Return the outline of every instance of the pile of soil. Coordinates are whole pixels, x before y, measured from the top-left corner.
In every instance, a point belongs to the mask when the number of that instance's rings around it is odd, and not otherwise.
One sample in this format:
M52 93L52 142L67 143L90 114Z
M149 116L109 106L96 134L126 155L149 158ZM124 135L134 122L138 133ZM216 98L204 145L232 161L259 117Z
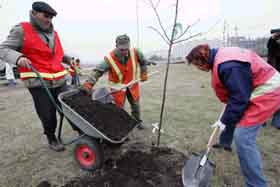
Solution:
M111 103L104 104L98 101L94 101L88 96L84 92L80 92L76 94L69 97L63 98L63 101L92 125L101 132L109 138L117 141L122 139L124 137L137 125L137 121L134 119L124 110Z
M91 175L88 175L84 177L76 178L70 181L61 187L85 187L83 186L106 187L183 187L181 173L184 163L186 159L185 155L172 149L164 147L158 148L152 147L148 151L136 149L134 150L131 149L124 153L117 161L109 160L106 161L102 170L95 172ZM48 183L44 181L46 187Z

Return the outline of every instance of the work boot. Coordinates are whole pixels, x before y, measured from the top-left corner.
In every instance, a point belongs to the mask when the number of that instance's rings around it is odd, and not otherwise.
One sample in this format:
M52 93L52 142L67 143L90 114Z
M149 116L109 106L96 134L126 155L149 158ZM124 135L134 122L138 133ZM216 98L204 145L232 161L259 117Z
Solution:
M141 130L145 129L145 125L144 127L142 120L141 123L140 121L137 127L140 131Z
M48 135L47 137L49 145L49 148L53 150L53 151L60 152L65 150L64 146L61 144L62 143L58 141L55 135Z
M215 145L214 143L213 148L220 149L224 149L225 151L232 152L232 148L230 146L221 144L219 143L216 144Z

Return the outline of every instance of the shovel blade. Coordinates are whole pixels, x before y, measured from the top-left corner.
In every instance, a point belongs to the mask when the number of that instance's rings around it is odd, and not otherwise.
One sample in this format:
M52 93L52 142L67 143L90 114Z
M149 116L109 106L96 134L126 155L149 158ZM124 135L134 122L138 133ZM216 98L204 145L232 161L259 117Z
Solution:
M185 164L182 172L182 176L184 187L209 187L210 185L210 180L213 174L214 164L212 163L207 159L206 163L202 166L200 166L200 162L203 156L204 155L197 155L195 154L191 156L191 157Z

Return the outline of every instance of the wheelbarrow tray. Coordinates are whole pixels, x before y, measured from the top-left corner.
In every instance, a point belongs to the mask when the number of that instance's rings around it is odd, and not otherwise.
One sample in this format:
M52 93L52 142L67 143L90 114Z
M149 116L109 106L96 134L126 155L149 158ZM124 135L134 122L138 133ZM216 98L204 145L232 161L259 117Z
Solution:
M76 89L73 89L59 94L58 99L61 104L63 112L65 117L69 120L82 131L87 135L91 137L96 138L104 139L110 142L110 143L119 144L124 142L128 137L129 133L134 129L140 124L135 125L127 135L118 140L113 139L109 137L96 128L95 128L94 124L89 122L80 115L67 104L63 101L63 99L74 95L80 92Z

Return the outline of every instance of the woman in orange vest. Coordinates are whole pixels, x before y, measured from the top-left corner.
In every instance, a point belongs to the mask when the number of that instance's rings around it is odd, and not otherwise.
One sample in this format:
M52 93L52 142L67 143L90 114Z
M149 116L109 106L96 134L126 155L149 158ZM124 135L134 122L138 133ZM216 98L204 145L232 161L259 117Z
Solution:
M110 52L107 56L104 57L104 61L99 64L93 71L91 75L89 80L85 81L83 85L84 90L87 90L87 92L91 92L91 90L101 76L106 72L108 72L108 76L109 86L112 90L120 88L129 83L136 80L146 81L148 77L147 76L147 69L146 65L147 61L142 53L139 49L134 48L130 48L130 40L128 36L124 34L117 37L116 40L116 48ZM140 97L140 89L139 84L140 83L136 82L128 88L114 93L112 95L114 99L115 104L119 107L124 107L126 96L131 106L131 112L133 117L137 120L141 122L140 111L140 105L139 101ZM143 125L138 125L139 129L144 129Z
M272 116L274 112L278 110L280 106L280 74L274 68L269 65L260 57L252 51L235 47L229 47L216 49L212 49L206 44L195 47L186 57L189 63L194 65L199 69L206 72L211 71L212 77L212 86L216 94L220 101L226 104L225 110L222 116L212 127L218 126L220 130L226 132L227 128L236 129L227 134L227 140L232 141L231 135L233 135L236 146L242 173L244 177L246 187L266 187L267 183L262 170L262 159L256 143L256 137L258 132L261 128L263 123ZM230 146L231 142L225 142Z

